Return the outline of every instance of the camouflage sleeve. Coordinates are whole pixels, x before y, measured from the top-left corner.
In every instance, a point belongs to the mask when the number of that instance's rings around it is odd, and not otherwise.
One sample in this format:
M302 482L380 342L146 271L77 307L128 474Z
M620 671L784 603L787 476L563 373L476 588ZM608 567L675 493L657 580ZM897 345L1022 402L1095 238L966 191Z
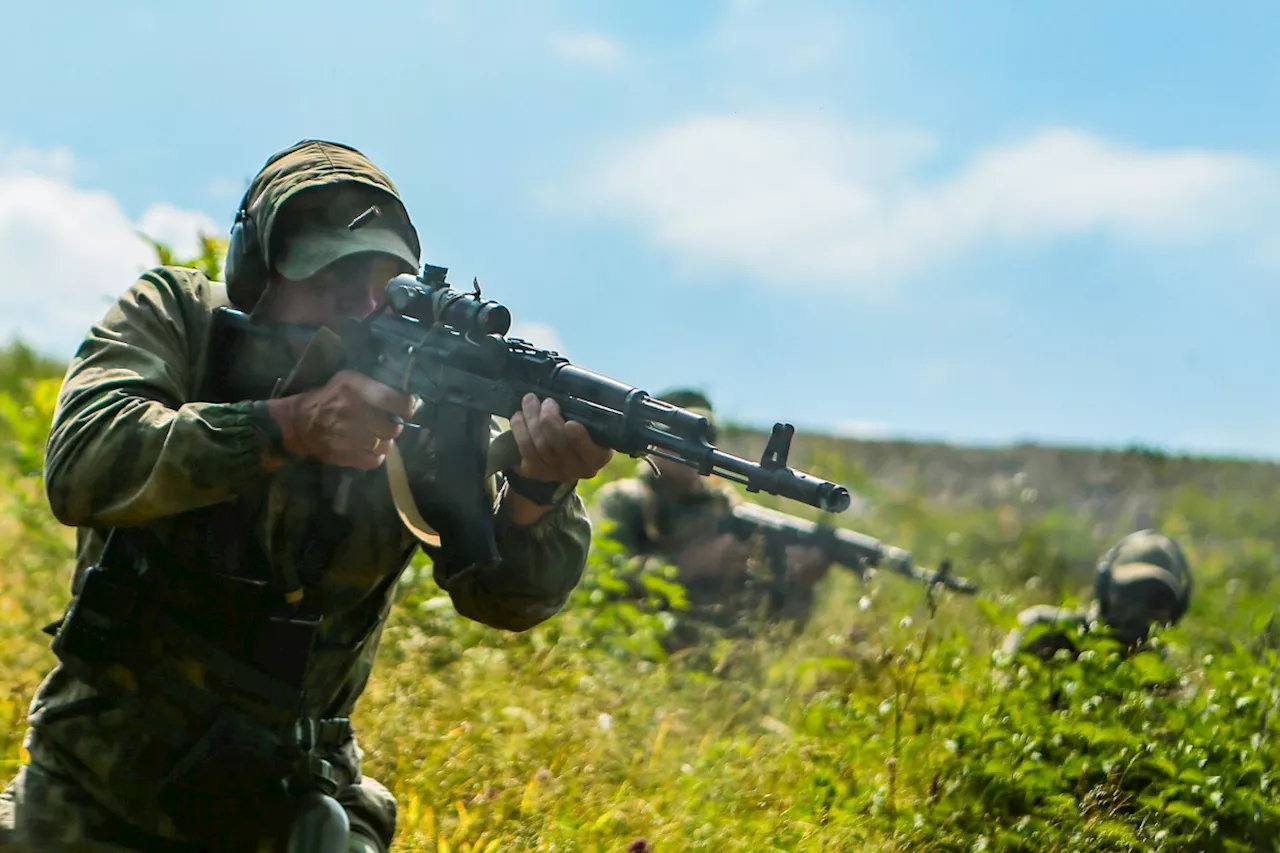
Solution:
M215 286L194 270L159 268L145 273L90 331L71 362L61 390L46 451L45 488L54 515L66 525L99 527L136 525L230 499L252 484L263 472L260 437L254 425L253 403L220 404L193 402L211 321Z
M530 525L517 525L506 519L499 507L496 522L496 536L502 562L486 569L464 568L460 570L437 562L434 572L435 580L450 596L456 610L462 615L496 628L511 631L526 631L558 613L583 575L591 538L591 527L581 498L574 492L561 504Z
M623 546L627 553L632 555L647 552L649 543L645 528L643 484L636 480L618 480L599 488L591 511L594 518L613 522L608 535Z
M1019 626L1006 637L1001 649L1006 655L1029 654L1048 661L1062 649L1074 654L1076 647L1070 636L1077 634L1085 619L1079 612L1045 605L1038 605L1027 609L1018 615Z
M558 613L583 575L592 531L582 500L575 490L559 505L528 526L513 524L501 510L507 493L500 474L490 481L494 499L495 534L502 561L495 566L482 568L453 565L438 557L433 572L437 584L448 593L459 614L499 629L523 632ZM425 433L411 452L410 478L430 481L435 472L433 462L444 449L434 447ZM491 444L500 444L501 422L493 420L490 429ZM514 453L514 441L506 445Z

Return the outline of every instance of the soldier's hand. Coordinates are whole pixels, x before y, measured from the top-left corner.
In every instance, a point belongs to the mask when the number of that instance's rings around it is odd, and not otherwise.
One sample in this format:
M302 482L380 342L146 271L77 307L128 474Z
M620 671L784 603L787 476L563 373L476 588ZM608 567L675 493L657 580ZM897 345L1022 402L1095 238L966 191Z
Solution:
M556 400L548 398L540 402L533 393L524 395L520 411L513 414L510 420L511 428L520 451L521 461L516 473L535 480L566 483L595 476L612 458L613 450L595 444L582 424L564 420Z
M365 469L376 468L382 464L393 440L402 432L403 427L396 419L407 420L413 416L415 405L413 398L355 371L345 370L336 374L323 386L292 396L268 401L268 408L283 432L285 449L290 452L314 457L327 464Z
M814 587L826 574L830 565L830 560L821 548L813 546L791 545L786 548L787 569L786 574L788 581L802 588Z
M683 584L702 577L715 576L730 579L743 578L748 572L752 551L748 544L730 533L723 533L710 538L694 542L675 555L673 563L679 571L679 578Z

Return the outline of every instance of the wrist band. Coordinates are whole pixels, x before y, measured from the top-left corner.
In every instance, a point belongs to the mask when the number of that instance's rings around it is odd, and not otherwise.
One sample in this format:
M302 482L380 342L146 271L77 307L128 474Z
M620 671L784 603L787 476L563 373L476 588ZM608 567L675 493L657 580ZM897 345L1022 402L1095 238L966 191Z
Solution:
M255 401L251 408L251 423L258 437L264 454L268 457L284 461L293 459L294 455L285 449L283 432L279 424L271 414L266 401Z
M512 470L506 470L503 474L510 490L537 505L551 507L559 505L576 488L576 480L567 483L537 480L523 476Z

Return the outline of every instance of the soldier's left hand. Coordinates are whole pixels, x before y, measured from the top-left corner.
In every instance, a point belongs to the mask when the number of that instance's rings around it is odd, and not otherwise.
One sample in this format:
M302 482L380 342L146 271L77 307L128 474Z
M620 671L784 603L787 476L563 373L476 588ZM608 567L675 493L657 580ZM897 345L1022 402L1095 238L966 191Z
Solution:
M595 444L582 424L565 420L556 401L550 398L540 401L533 393L524 395L520 411L511 416L510 425L522 457L516 473L535 480L566 483L595 476L612 458L613 451Z
M787 569L786 574L789 581L803 587L811 587L817 584L826 574L831 563L822 548L812 546L792 545L787 547Z

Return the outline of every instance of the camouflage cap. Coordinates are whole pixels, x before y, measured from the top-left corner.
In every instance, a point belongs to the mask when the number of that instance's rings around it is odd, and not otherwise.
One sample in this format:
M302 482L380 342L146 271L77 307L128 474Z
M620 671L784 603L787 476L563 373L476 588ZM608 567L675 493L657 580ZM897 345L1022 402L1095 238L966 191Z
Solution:
M292 280L307 279L332 263L353 255L373 252L392 257L400 262L401 272L411 273L417 271L418 251L408 243L411 232L405 218L398 215L399 205L383 191L351 182L304 190L292 198L275 222L275 249L272 253L272 267L285 278ZM350 225L369 210L375 213L353 229Z
M1177 601L1184 607L1190 598L1193 584L1189 563L1178 544L1170 538L1153 530L1143 530L1125 536L1111 552L1110 566L1111 584L1121 586L1151 580L1160 582L1172 591Z
M391 179L356 149L339 143L316 140L304 140L273 156L253 180L246 194L246 210L256 226L267 263L289 279L304 278L341 256L375 250L404 260L409 272L416 270L420 249L419 239ZM381 211L368 225L350 231L347 224L374 203ZM293 217L295 198L305 216ZM329 203L335 206L326 215L323 211ZM289 215L281 216L288 203Z

